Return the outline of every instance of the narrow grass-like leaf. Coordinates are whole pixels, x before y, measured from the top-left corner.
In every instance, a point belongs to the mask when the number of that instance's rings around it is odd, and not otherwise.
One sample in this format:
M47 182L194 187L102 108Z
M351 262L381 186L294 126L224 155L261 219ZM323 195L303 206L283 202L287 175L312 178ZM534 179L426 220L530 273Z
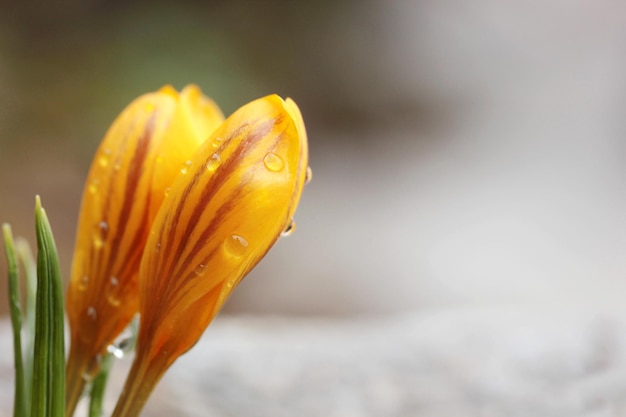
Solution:
M103 413L103 403L106 386L112 365L114 361L114 356L111 354L106 354L102 360L100 370L93 382L92 385L90 397L89 412L89 417L101 417Z
M27 407L24 371L23 362L23 355L21 338L22 318L22 311L20 303L19 268L11 229L8 224L3 224L3 231L8 269L10 311L13 334L14 361L15 371L14 417L26 417L28 412Z
M38 247L37 262L37 273L38 281L37 285L36 330L34 353L32 404L31 417L64 417L65 411L65 371L63 302L61 279L58 256L51 229L45 211L41 206L40 198L37 196L35 213L36 221L36 231Z
M29 244L25 239L17 238L15 243L19 259L23 268L26 281L25 325L24 338L24 377L26 382L25 391L27 406L31 403L31 387L33 368L34 342L35 338L36 302L37 278L37 266Z

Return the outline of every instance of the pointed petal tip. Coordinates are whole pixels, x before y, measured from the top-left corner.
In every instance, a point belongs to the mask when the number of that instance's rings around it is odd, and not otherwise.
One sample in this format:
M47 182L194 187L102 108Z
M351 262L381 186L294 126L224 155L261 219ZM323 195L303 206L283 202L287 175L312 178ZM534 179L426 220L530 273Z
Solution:
M181 95L195 95L197 96L202 94L202 92L200 88L197 84L191 83L185 86L181 91Z
M178 99L179 95L178 91L171 85L167 84L163 86L158 90L158 93L169 95L177 99Z

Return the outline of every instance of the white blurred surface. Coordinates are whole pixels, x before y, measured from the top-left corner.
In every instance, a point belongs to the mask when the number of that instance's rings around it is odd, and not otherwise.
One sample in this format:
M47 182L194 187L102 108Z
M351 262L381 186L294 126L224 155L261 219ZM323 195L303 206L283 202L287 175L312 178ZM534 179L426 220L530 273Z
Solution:
M626 416L626 315L599 309L516 307L504 308L466 308L427 313L355 320L265 317L223 317L214 323L203 340L175 363L157 387L142 416L216 417L237 416L260 417L320 416L345 417L466 417L470 416L561 417ZM0 417L9 416L12 393L12 365L9 357L2 356L0 362ZM107 393L105 416L110 414L130 363L129 357L116 364ZM0 344L9 349L9 323L0 322Z
M363 314L472 303L544 302L549 303L579 302L620 306L626 289L626 212L624 116L626 60L626 5L613 1L586 2L546 1L516 2L480 1L372 1L367 12L355 12L335 34L343 33L345 43L365 35L370 48L351 48L338 42L337 50L345 52L343 80L372 112L392 112L394 105L427 96L442 109L431 126L409 116L384 125L344 131L329 129L310 133L314 179L306 191L296 219L299 228L293 237L280 242L255 273L242 284L230 308L277 312Z

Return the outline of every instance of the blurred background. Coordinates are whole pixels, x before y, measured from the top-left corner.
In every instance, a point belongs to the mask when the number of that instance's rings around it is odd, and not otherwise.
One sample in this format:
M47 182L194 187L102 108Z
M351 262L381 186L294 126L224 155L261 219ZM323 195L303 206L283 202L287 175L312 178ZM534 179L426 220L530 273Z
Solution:
M34 194L41 194L56 234L64 272L68 274L82 186L94 151L113 118L135 97L169 83L179 88L195 82L228 113L252 99L274 92L294 98L303 111L309 135L314 180L306 188L296 219L296 234L281 240L233 296L225 312L328 316L365 316L481 305L542 304L581 304L620 308L626 291L626 190L625 184L626 4L615 0L502 2L495 0L320 0L316 2L272 1L142 1L62 0L61 2L0 2L0 221L11 223L15 233L33 239ZM0 311L7 312L6 297L0 293ZM0 291L6 290L5 275L0 273Z

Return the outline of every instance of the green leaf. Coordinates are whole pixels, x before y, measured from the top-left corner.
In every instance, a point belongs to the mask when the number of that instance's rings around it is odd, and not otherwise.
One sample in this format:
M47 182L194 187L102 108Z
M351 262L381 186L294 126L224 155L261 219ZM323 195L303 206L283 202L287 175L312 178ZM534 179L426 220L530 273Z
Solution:
M3 231L8 269L10 312L13 334L14 363L15 373L14 417L26 417L28 411L27 407L26 388L24 373L22 345L21 339L22 317L22 312L20 302L19 269L11 229L8 224L3 224Z
M37 283L35 336L31 417L64 417L65 411L65 373L63 300L60 267L55 242L45 210L41 206L40 200L37 196L35 213L36 221L36 231L38 248L37 261Z
M15 243L19 259L23 267L26 280L25 326L24 337L24 377L26 382L26 387L25 392L27 405L31 404L31 397L30 384L32 381L35 332L36 306L37 272L37 266L29 244L25 239L17 238Z

